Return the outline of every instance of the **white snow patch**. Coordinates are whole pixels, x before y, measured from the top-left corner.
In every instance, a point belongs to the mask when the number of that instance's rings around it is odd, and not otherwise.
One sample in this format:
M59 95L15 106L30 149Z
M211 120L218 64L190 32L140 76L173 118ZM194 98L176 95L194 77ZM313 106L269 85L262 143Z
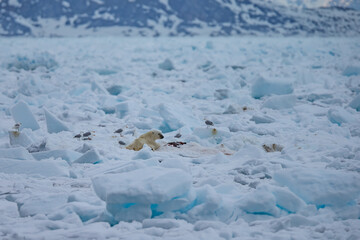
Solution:
M85 153L80 157L73 161L73 163L89 163L96 164L101 162L102 161L97 151L98 150L92 149Z
M67 150L52 150L48 151L38 152L32 153L32 155L33 157L38 160L47 159L53 158L54 159L60 158L66 161L70 164L81 156L82 156L81 153L75 152L77 151Z
M151 217L152 211L162 207L162 204L167 204L172 201L180 201L176 199L187 195L191 187L191 177L182 170L170 168L150 167L117 174L107 174L95 177L92 180L94 189L96 193L101 199L107 203L107 209L118 221L121 220L129 221L134 220L142 220ZM184 207L184 204L176 204L179 210ZM185 198L185 203L190 204Z
M308 204L313 204L319 207L323 207L327 206L332 207L342 207L354 203L360 194L360 178L357 174L332 170L309 169L297 168L298 169L284 170L276 173L274 178L279 184L287 186L290 190L302 199Z
M21 7L22 6L21 3L20 4L18 0L9 0L8 3L10 6L17 7Z
M22 101L21 101L11 108L11 113L16 123L20 123L21 124L20 129L27 128L31 128L29 129L36 130L40 128L40 127L31 111L26 103Z
M23 174L35 176L50 177L69 177L69 172L66 162L55 161L47 160L37 161L31 160L21 161L5 158L0 158L0 172L11 174Z
M289 94L293 92L293 89L292 84L284 81L283 82L277 81L271 81L266 79L262 77L259 77L252 86L251 92L251 96L255 98L260 98L267 95L276 94L278 95Z
M269 108L277 110L286 109L294 107L296 103L296 97L293 95L284 95L280 96L273 96L269 98L263 103L262 107Z
M17 148L0 149L0 156L3 158L15 159L20 160L34 160L33 156L24 148L22 147L15 147Z
M44 109L45 116L47 128L48 133L58 133L62 131L69 131L69 128L62 122L56 117L48 111L49 110Z

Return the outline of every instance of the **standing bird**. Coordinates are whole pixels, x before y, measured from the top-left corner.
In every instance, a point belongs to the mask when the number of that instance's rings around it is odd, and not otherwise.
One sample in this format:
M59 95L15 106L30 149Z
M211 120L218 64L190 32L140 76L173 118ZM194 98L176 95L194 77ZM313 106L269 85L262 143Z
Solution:
M85 132L84 134L83 132L83 137L87 137L91 135L91 132Z
M212 121L208 120L206 120L205 123L207 126L214 126L214 123Z
M121 128L117 130L113 133L119 133L122 138L122 136L123 128L122 130Z
M13 130L14 128L18 133L19 131L19 129L21 125L21 123L17 123L13 126Z
M79 139L81 138L81 134L78 134L73 137Z

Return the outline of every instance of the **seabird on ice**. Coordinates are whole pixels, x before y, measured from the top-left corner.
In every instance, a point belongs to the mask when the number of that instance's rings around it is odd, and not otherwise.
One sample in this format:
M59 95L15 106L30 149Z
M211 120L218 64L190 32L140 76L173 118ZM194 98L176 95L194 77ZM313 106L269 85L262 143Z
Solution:
M83 132L83 137L87 137L91 135L91 132L85 132L84 134Z
M113 133L122 133L123 131L123 129L122 130L121 128L117 130Z
M79 138L77 139L81 138L81 134L78 134L73 137L75 138Z
M19 129L21 125L21 123L17 123L13 126L13 130L14 129L19 132Z
M214 123L212 121L208 120L206 120L205 123L207 126L214 126Z

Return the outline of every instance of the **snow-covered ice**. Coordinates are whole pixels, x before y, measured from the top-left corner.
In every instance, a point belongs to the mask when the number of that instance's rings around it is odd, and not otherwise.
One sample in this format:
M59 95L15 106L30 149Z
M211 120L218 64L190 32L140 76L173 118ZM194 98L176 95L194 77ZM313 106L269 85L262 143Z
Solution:
M15 159L20 160L34 160L33 156L24 148L22 147L16 147L14 148L4 148L0 149L0 156L3 158Z
M294 168L295 169L279 171L275 174L274 179L281 185L285 185L294 193L308 203L316 205L318 207L332 206L336 207L357 204L353 201L359 196L360 182L360 176L355 173L344 173L340 171L316 169L312 169Z
M66 161L70 164L81 157L83 155L79 152L77 152L73 150L68 149L64 150L59 150L61 149L57 150L43 151L32 153L32 155L33 157L38 160L53 158L55 159L60 158Z
M266 108L269 108L277 110L285 109L294 107L296 103L296 97L292 95L283 95L281 96L273 96L268 99L264 102L262 106Z
M134 221L132 220L140 221L175 210L180 211L190 205L194 199L189 198L191 190L191 176L182 170L171 168L149 167L123 173L113 174L108 174L97 176L92 179L94 189L96 193L107 205L106 209L112 214L116 221Z
M100 163L101 161L100 157L96 150L95 149L91 149L78 158L73 161L73 163L94 163L92 164Z
M21 161L12 159L4 158L0 158L0 172L12 174L24 174L29 175L49 177L56 176L60 176L69 177L69 171L63 163L49 160L45 160L41 161L31 160Z
M358 111L360 111L360 94L358 95L350 102L349 106L357 110Z
M11 108L11 114L13 117L16 123L20 123L21 124L20 129L25 128L29 128L33 130L36 130L40 128L40 127L37 122L31 111L26 103L22 101L21 101Z
M28 135L30 135L28 129L24 129L22 132L14 131L13 130L8 132L9 136L9 141L10 145L15 147L20 146L27 148L34 144L33 139Z
M359 57L360 47L358 38L245 38L115 38L43 39L0 38L0 239L356 239L360 238L360 90ZM146 145L138 152L127 150L125 146L144 133L154 129L161 130L165 137L156 141L162 146L154 152ZM21 122L19 129L13 126Z
M251 92L251 96L255 98L260 98L267 95L275 94L280 95L285 94L289 94L293 92L293 88L291 82L290 83L283 80L281 81L272 81L262 78L264 77L259 77L259 78L255 80L252 86Z
M55 116L45 109L44 108L44 112L46 121L47 129L48 133L58 133L62 131L69 131L68 127L65 124L55 117Z

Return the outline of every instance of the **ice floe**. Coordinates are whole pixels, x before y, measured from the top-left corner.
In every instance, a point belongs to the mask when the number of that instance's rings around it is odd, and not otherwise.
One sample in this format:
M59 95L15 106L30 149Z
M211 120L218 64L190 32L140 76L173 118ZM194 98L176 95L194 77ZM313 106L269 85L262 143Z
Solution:
M339 207L351 204L354 204L360 193L360 181L358 174L331 170L310 169L298 168L299 169L285 170L276 173L274 178L279 184L287 186L290 190L302 199L308 204L314 204L319 208L328 206L331 207Z
M62 122L47 110L45 108L44 110L45 116L47 128L47 131L50 133L57 133L63 131L69 131L69 128Z
M24 148L22 147L16 147L14 148L0 149L0 156L3 158L15 159L20 160L34 160L33 156Z
M158 212L163 212L181 209L192 203L186 197L191 188L191 177L185 172L178 169L154 167L149 167L128 172L115 174L108 174L95 177L92 180L95 192L107 205L106 209L110 212L117 221L132 221L134 220L139 221L150 217Z
M292 84L285 81L273 81L266 79L262 77L259 77L253 84L251 90L251 96L255 98L260 98L264 96L274 94L278 95L289 94L293 92L293 88Z
M26 103L22 101L19 102L11 108L11 113L16 123L20 123L21 124L20 129L25 128L29 128L33 130L38 130L40 127L38 123L33 114Z
M43 161L30 160L22 161L5 158L0 157L0 172L11 174L24 174L32 176L53 177L69 177L69 170L66 165L66 161L62 162L50 160L41 160Z

